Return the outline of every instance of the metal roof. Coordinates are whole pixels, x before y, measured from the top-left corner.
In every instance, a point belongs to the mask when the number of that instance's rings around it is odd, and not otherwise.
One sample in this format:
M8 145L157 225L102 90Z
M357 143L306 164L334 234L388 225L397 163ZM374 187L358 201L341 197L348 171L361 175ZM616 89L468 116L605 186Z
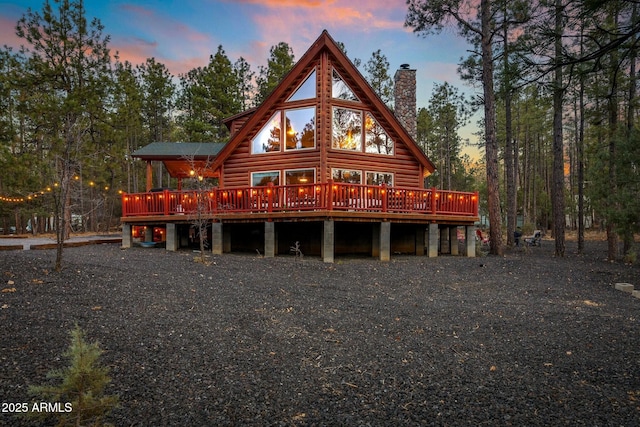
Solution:
M222 149L227 143L211 142L154 142L140 148L132 153L132 157L148 160L173 160L186 159L191 157L199 159L214 158Z

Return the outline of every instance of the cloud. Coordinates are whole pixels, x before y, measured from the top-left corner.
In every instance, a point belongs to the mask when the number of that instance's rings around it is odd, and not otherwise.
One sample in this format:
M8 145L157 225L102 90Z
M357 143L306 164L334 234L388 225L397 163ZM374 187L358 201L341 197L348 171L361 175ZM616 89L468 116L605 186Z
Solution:
M112 41L112 53L118 50L121 60L127 60L135 65L143 63L149 58L154 57L159 62L165 64L172 74L177 75L186 72L195 67L206 65L209 56L214 50L215 42L210 35L196 30L183 22L168 16L162 15L159 11L132 4L123 4L119 6L120 25L126 27L124 32L119 30L118 34L129 34L124 37L114 37Z
M245 4L258 5L265 6L269 8L279 8L300 7L305 8L303 7L311 8L324 7L332 4L336 2L336 0L232 0L228 1L236 4Z
M258 5L251 11L247 11L256 25L262 41L271 46L281 41L287 41L292 47L298 58L317 37L323 29L327 29L332 33L359 33L361 38L380 30L403 30L404 16L406 9L405 1L391 0L387 1L379 0L339 0L321 1L313 0L299 1L295 0L287 1L270 0L266 1L250 0L239 0L243 3Z

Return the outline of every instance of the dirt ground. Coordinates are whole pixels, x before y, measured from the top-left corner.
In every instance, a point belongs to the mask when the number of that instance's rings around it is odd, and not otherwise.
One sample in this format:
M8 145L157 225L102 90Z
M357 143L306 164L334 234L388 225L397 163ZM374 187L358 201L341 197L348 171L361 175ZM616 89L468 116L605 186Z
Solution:
M553 242L546 240L541 248L508 251L504 257L485 256L476 258L395 256L386 264L370 258L337 257L335 264L324 264L319 258L283 256L268 259L252 254L229 254L209 257L210 265L194 262L194 252L136 248L122 250L116 243L65 249L63 272L53 273L54 250L0 252L0 396L3 404L0 425L32 425L10 413L8 403L34 402L27 386L45 383L47 371L67 364L61 356L69 344L69 332L76 323L105 350L101 362L110 369L111 382L106 391L119 396L120 405L107 420L118 426L291 425L461 425L556 425L623 426L640 425L640 299L614 288L616 283L630 283L640 290L640 267L606 261L606 242L590 240L585 255L576 255L575 241L568 241L565 258L553 257Z

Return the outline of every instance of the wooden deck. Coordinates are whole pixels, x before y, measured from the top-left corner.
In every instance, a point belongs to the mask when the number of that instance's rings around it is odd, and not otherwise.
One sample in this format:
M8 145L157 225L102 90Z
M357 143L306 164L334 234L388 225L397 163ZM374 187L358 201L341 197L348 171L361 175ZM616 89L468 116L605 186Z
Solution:
M361 222L382 221L405 223L436 223L454 225L470 225L478 220L478 193L440 190L360 185L328 182L317 184L231 188L214 188L205 190L176 191L170 190L122 195L122 223L143 223L188 222L197 217L224 222L295 221L316 221L328 218L344 221L357 221Z
M167 190L122 195L123 247L132 247L134 238L165 245L170 252L185 246L185 238L193 239L193 225L201 220L208 222L207 233L214 254L238 251L257 251L267 257L288 252L290 242L301 243L306 254L319 255L326 262L333 262L334 254L367 253L384 261L389 260L392 253L411 253L436 257L438 253L458 254L459 227L463 227L463 252L468 256L475 256L475 223L478 219L478 193L380 186L372 186L329 182L322 184L311 184L231 188L214 188L197 191L179 191Z

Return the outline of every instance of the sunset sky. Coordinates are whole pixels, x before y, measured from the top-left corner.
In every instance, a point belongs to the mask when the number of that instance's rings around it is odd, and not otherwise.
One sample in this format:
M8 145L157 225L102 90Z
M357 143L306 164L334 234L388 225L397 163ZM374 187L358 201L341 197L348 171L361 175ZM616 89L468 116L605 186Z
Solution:
M405 0L170 0L124 1L88 0L85 4L87 18L97 17L105 27L104 33L111 36L110 47L113 53L118 52L121 59L138 65L151 57L166 65L174 76L207 64L209 57L221 44L232 63L242 56L250 63L253 71L258 72L258 66L265 65L271 47L284 40L292 47L296 61L326 28L334 39L344 43L349 57L367 61L378 48L389 59L391 76L401 64L408 63L417 70L418 88L418 107L426 106L435 83L448 82L468 93L472 90L462 85L456 72L457 64L462 56L467 56L468 45L452 28L438 36L420 37L404 26L407 9ZM15 23L30 8L40 10L45 0L0 0L0 44L16 47L22 42L15 36Z

